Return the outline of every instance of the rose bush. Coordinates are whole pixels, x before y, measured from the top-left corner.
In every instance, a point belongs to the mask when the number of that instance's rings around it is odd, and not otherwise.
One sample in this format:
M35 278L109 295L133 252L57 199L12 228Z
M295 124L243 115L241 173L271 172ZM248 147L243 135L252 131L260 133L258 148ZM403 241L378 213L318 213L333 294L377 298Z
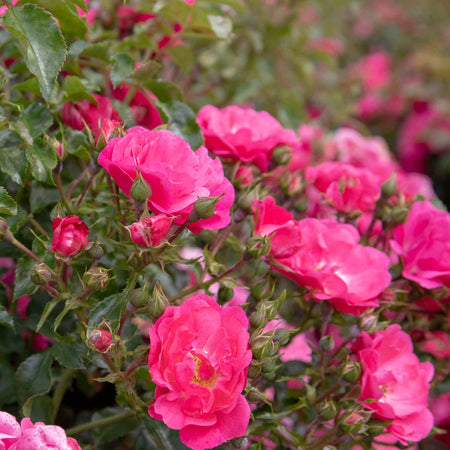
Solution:
M169 306L150 330L150 349L148 361L152 381L156 384L155 399L150 406L149 413L152 417L163 421L168 427L180 430L181 441L195 450L199 450L214 447L225 441L245 434L250 416L250 409L246 400L241 394L246 384L247 369L251 359L251 352L249 348L248 319L240 306L220 307L212 298L205 295L198 295L187 299L179 306Z

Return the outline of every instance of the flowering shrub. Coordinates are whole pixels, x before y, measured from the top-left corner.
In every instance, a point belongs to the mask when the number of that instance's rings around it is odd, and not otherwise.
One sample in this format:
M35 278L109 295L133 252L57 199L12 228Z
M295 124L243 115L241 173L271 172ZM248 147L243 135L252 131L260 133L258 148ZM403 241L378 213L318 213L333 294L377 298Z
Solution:
M450 438L448 417L450 362L450 234L448 172L450 147L447 49L450 43L445 3L420 0L346 0L339 2L245 0L85 0L4 0L0 10L0 367L0 449L184 449L327 449L446 448Z

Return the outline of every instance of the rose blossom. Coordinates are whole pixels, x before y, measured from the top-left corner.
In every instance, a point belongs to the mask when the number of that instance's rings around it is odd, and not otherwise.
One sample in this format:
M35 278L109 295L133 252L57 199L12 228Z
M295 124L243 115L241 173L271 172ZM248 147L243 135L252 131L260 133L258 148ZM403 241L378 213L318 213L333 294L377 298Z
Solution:
M414 353L411 339L409 335L402 331L398 324L388 326L385 331L378 331L372 335L362 332L362 336L355 342L355 349L362 366L361 388L359 401L363 402L367 399L375 400L364 404L366 408L374 411L373 417L385 421L393 420L386 430L398 438L403 444L407 441L417 442L425 438L431 430L433 423L433 416L427 408L429 387L434 371L433 365L429 362L421 363Z
M198 113L197 120L205 139L205 146L213 153L228 160L254 164L263 172L267 171L273 149L278 146L293 143L297 140L294 131L283 128L281 124L267 112L263 111L258 112L249 108L242 108L234 105L219 109L210 105L206 105Z
M131 225L129 229L133 242L143 247L151 247L156 246L162 242L166 236L168 232L172 222L170 218L163 214L159 214L151 217L147 217Z
M381 189L376 176L366 169L357 168L352 165L329 161L321 164L315 167L311 166L306 169L305 175L306 181L311 181L318 190L323 193L326 200L335 208L339 211L345 213L350 214L356 211L366 212L374 209L376 201L380 198Z
M395 228L393 232L395 238L391 242L392 248L401 257L403 264L403 276L417 283L425 289L432 289L444 285L450 287L450 214L446 211L437 209L429 201L415 202L412 206L405 223Z
M249 348L248 320L244 312L239 306L221 307L211 297L204 295L197 295L187 299L179 306L169 306L162 315L149 330L150 335L149 370L153 381L156 385L155 398L149 408L150 417L163 421L170 428L180 430L180 438L183 443L195 450L215 447L224 441L245 435L250 416L250 407L241 393L247 383L247 369L253 356Z
M256 201L253 206L255 217L255 234L271 237L270 251L268 261L274 269L288 277L301 286L309 289L315 300L328 300L337 309L346 313L356 315L370 307L378 306L377 298L392 280L389 271L389 259L386 254L374 248L358 244L360 237L356 228L351 225L338 223L332 220L307 218L299 221L292 220L292 215L275 204L273 197L267 197L262 201Z
M105 121L119 121L119 115L112 104L110 99L96 94L92 94L98 104L92 103L86 99L76 102L69 102L64 105L61 111L63 121L72 128L81 131L85 129L85 122L95 139L99 135L102 126Z
M21 433L20 426L17 422L16 418L10 414L4 411L0 411L0 450L6 450L10 449L12 445L16 442L19 437Z
M88 245L89 241L88 237L89 231L88 227L77 216L69 215L64 218L56 217L52 223L53 235L51 251L65 257L73 257L79 253Z
M144 180L150 185L152 193L148 201L148 208L155 213L163 213L174 218L176 224L185 223L195 203L201 197L209 197L222 196L218 202L213 216L208 219L202 219L188 225L189 230L198 233L203 228L214 230L227 226L230 221L230 209L234 199L234 190L229 180L224 177L221 160L209 158L206 148L202 146L194 152L186 141L167 130L155 130L151 131L141 127L133 127L127 130L126 136L111 139L98 158L98 163L105 168L125 194L129 196L131 187L139 170Z

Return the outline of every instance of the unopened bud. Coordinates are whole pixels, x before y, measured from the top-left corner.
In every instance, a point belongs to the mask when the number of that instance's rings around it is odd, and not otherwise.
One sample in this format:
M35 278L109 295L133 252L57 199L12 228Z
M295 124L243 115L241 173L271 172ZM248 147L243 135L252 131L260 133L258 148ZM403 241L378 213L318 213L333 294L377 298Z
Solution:
M253 355L257 359L263 359L268 358L274 353L275 347L272 340L272 336L259 336L251 342L251 346Z
M346 381L352 383L356 382L360 378L361 372L361 367L359 363L353 361L349 361L345 363L344 363L341 369L340 373L342 378Z
M97 238L95 238L95 240L92 244L89 249L89 253L91 257L94 261L97 261L101 259L104 253L102 245L98 242Z
M259 302L257 309L250 315L249 320L250 326L254 329L261 329L265 327L268 321L264 306L263 307L262 301L260 304Z
M387 427L387 423L373 419L371 419L366 430L368 434L373 436L377 436L383 433Z
M333 401L331 400L326 400L326 401L320 404L318 410L319 414L323 419L327 421L332 419L336 416L337 410L335 405Z
M252 183L253 179L253 170L251 167L243 166L239 166L237 170L235 175L235 179L233 184L237 186L238 188L242 188Z
M65 212L60 203L57 203L53 208L50 213L49 216L52 221L59 217L62 218L66 216Z
M268 254L270 250L270 238L263 236L254 236L248 239L247 246L247 251L250 257L254 258L258 258L264 256Z
M249 379L256 378L260 375L262 369L263 363L263 362L255 360L252 360L251 364L249 365L247 375Z
M283 165L287 164L290 160L292 155L292 150L290 147L284 146L278 146L273 150L272 155L272 160L278 165Z
M106 353L110 349L112 342L112 335L110 331L105 329L96 329L89 331L87 337L90 344L94 349L102 353Z
M105 288L109 281L109 275L107 269L100 267L91 267L84 275L84 281L87 287L94 291L101 290Z
M302 197L295 201L295 202L293 206L296 211L300 213L303 213L307 211L308 205L308 201L307 197Z
M52 278L52 274L49 268L45 263L42 263L35 266L34 267L31 276L31 278L34 284L39 285L39 286L48 284L50 282Z
M264 279L264 280L257 281L254 285L251 286L250 291L250 292L255 299L261 300L269 291L269 285L268 281Z
M403 206L395 206L392 210L392 219L394 223L394 224L398 225L403 224L406 220L408 216L408 208L407 208Z
M390 178L381 185L381 190L382 194L385 198L389 198L393 196L398 194L398 190L397 177L395 171Z
M149 301L150 297L147 286L144 286L144 287L132 290L129 297L130 302L134 307L139 308L144 307Z
M194 211L197 218L196 220L203 219L209 219L214 215L218 201L221 199L221 196L217 196L215 197L202 197L197 200L194 204Z
M158 319L164 312L169 304L169 302L165 294L159 281L156 281L154 286L153 291L148 303L148 310L150 317L154 320Z
M371 334L375 332L378 324L378 321L376 316L372 314L367 314L359 319L358 324L360 329L367 332L367 333Z
M246 397L249 403L251 403L268 402L268 398L267 394L260 392L257 388L251 387L246 394Z
M234 290L231 288L223 285L219 287L218 294L219 303L223 305L225 303L232 299L234 294Z
M150 186L142 177L140 170L138 170L137 175L131 187L130 194L133 199L137 202L140 203L146 202L152 195L152 191Z
M335 345L334 339L333 339L332 335L328 335L322 337L319 342L320 348L324 351L330 351L334 349Z
M365 424L366 419L362 415L355 412L344 415L341 420L341 426L345 433L350 434L365 432L367 428Z
M315 404L317 396L316 393L316 389L312 386L308 384L305 385L306 393L305 397L308 405L311 406Z
M3 218L0 217L0 241L11 242L14 237L10 230L9 230L7 221Z
M108 119L103 122L100 128L99 133L95 141L96 150L100 151L104 149L111 138L115 137L120 135L119 129L121 128L120 122L116 120L112 120Z
M256 187L250 190L247 190L239 195L237 199L237 204L239 208L246 212L251 212L252 205L255 200L258 200L260 188L258 184Z

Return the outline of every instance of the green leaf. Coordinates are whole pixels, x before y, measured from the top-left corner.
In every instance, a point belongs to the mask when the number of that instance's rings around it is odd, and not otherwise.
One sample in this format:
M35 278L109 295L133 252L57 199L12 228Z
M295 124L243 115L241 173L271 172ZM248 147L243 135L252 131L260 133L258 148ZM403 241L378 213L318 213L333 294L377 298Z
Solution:
M20 258L15 271L15 275L14 294L13 299L16 300L21 297L25 295L29 295L35 292L37 288L31 279L30 275L33 268L36 263L28 256L24 256Z
M2 130L0 133L0 170L6 174L9 175L12 181L20 185L23 183L23 178L25 174L27 163L26 159L24 158L25 150L18 147L23 141L17 134L7 130Z
M0 305L0 325L6 325L14 329L14 322L13 318L5 308L5 307Z
M142 82L144 86L148 89L162 102L168 102L173 100L184 101L184 97L181 90L177 84L161 80L149 80Z
M184 73L184 74L188 74L192 68L194 61L194 57L192 51L187 47L183 45L179 45L169 48L165 49L165 52L170 55L176 64L178 64Z
M47 393L51 389L52 383L50 369L53 361L53 357L50 351L45 351L45 352L34 354L21 363L16 372L14 382L19 403L23 406L23 411L25 416L28 416L27 412L31 411L31 401L35 396Z
M64 81L63 87L64 95L64 101L77 101L85 99L88 99L90 102L95 103L95 98L91 94L87 92L87 89L78 76L67 76Z
M0 188L0 214L16 215L17 213L17 205L15 201L1 185Z
M32 138L36 138L42 135L53 123L53 116L49 109L42 104L38 103L33 103L24 110L19 116L18 120L24 124L28 130Z
M14 374L15 372L11 366L6 356L2 355L0 357L0 372L2 376L0 378L0 407L4 406L3 405L12 403L16 401L16 395L14 387Z
M40 140L35 140L33 146L29 146L26 151L26 157L31 166L31 173L36 180L55 186L52 171L54 169L57 163L57 158L55 150L49 146L45 146L44 142Z
M18 38L25 51L25 61L29 70L39 79L40 89L45 100L49 102L56 85L56 78L64 62L67 52L65 43L60 29L52 15L43 9L31 4L27 4L22 7L16 7L8 9L3 19L2 23L14 36Z
M135 417L129 417L119 422L94 429L93 433L96 442L103 443L111 442L122 436L128 435L131 431L135 429L140 425L140 421ZM98 412L94 413L91 420L95 421L116 415L119 410L117 409L109 408Z
M30 196L30 210L35 213L42 211L45 207L53 203L55 203L61 200L60 194L58 190L53 188L44 188L35 186L31 191Z
M141 82L142 82L146 81L150 79L161 69L162 65L156 61L150 60L137 69L133 74L132 77L133 78Z
M22 5L26 3L33 3L48 11L58 20L60 28L67 41L71 42L75 40L75 38L83 38L87 32L87 28L86 21L80 17L73 1L69 0L21 0L17 5Z
M166 118L171 125L170 130L176 135L181 137L189 143L194 151L203 144L203 137L199 127L196 121L196 114L185 104L176 100L164 103L162 102L156 105Z
M58 342L52 346L52 352L55 359L63 366L67 368L74 369L84 369L85 367L82 359L86 354L86 347L77 343Z
M26 81L21 83L15 84L12 88L23 92L34 93L32 94L40 95L41 92L39 86L39 79L33 76L27 80Z
M127 54L123 53L113 55L112 59L113 63L111 74L111 79L114 89L121 83L125 80L134 72L135 64L133 58Z
M126 306L127 300L128 300L126 295L122 293L116 294L106 298L99 302L89 314L89 325L94 326L100 324L102 321L104 319L111 322L118 322L122 316Z
M40 332L39 331L45 323L53 310L59 302L59 300L57 299L53 299L47 303L36 327L36 332Z
M72 310L80 307L79 302L75 302L68 300L60 314L57 316L54 322L54 326L53 329L55 333L64 317Z

